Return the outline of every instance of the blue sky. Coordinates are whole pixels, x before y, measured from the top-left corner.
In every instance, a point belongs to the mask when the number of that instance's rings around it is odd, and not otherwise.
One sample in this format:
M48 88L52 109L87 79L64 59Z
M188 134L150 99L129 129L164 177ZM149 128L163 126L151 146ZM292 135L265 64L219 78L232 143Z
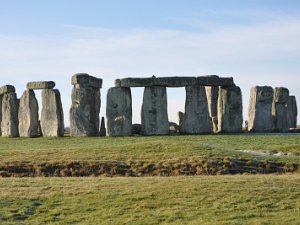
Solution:
M66 124L68 124L68 115L71 89L70 78L75 72L86 72L104 79L104 86L102 92L101 116L105 114L105 101L107 89L112 86L114 79L131 76L196 76L210 74L217 74L221 76L233 76L237 85L241 86L243 92L244 116L246 120L250 88L255 85L285 86L290 89L290 93L300 100L300 69L299 65L300 55L300 1L282 0L250 0L246 1L216 0L112 0L102 1L56 0L34 1L0 0L0 84L14 84L20 97L27 82L37 80L54 80L62 94ZM168 89L169 115L171 121L177 121L176 112L184 109L184 89ZM138 122L142 97L142 89L133 89L133 101L134 122Z

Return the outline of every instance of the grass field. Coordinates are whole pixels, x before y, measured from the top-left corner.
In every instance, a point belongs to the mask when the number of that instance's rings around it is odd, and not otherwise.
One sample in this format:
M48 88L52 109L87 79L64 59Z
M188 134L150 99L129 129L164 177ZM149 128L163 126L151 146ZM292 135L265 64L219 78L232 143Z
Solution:
M35 178L0 178L0 224L300 224L300 135L196 135L191 136L130 137L118 138L40 138L32 139L18 138L14 139L0 138L0 175L26 176L32 172L32 176L42 176ZM241 167L249 168L254 162L257 173L278 172L270 167L274 163L285 168L293 168L292 174L276 175L237 175L215 176L198 176L206 173L198 173L198 169L219 167L220 171L232 171L233 162L245 162ZM131 166L132 171L149 169L149 165L153 166L153 171L142 173L140 177L127 177L131 174L120 173L120 167L116 168L111 167L104 173L88 173L83 176L100 176L98 177L76 177L83 175L75 171L76 166L89 165L94 168L97 163L108 166L112 165ZM290 156L278 156L258 155L242 152L238 150L275 150L290 153ZM43 171L42 165L48 168L56 166L56 171L61 165L60 173ZM41 177L44 176L61 176L63 171L67 177ZM119 169L119 173L111 174L113 170ZM191 172L196 167L195 173L183 173L187 171ZM283 168L280 173L289 172ZM197 176L177 176L179 175L199 175ZM104 177L109 175L114 177Z

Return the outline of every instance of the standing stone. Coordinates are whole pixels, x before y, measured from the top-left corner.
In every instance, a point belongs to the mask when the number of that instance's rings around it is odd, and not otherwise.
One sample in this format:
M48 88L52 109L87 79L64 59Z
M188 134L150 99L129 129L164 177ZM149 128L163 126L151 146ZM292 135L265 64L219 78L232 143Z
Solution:
M114 87L108 90L107 97L106 115L107 121L107 132L108 136L128 136L132 134L132 101L131 92L130 88Z
M181 127L181 133L192 134L211 133L212 129L211 118L210 120L206 95L204 86L187 86L186 89L185 115L184 118L183 123Z
M2 114L1 129L1 133L3 137L17 137L19 136L18 123L18 101L16 93L7 93L2 96Z
M150 87L145 87L144 90L143 100L141 114L142 127L142 131L143 135L164 135L169 134L169 127L167 107L167 98L166 87L160 86L152 86Z
M100 132L99 136L106 136L106 130L105 123L105 119L103 116L101 119L100 128Z
M101 104L100 91L101 86L102 88L102 80L95 77L90 76L87 74L75 74L72 78L72 83L74 86L72 92L72 105L70 111L70 136L99 136L99 116Z
M218 122L218 116L217 118L218 112L218 97L219 87L215 86L207 86L205 87L207 99L208 105L209 115L211 118L212 123L214 132L217 132Z
M54 89L55 90L50 89L46 89L42 91L42 103L41 122L41 126L43 137L62 137L64 134L64 121L63 110L61 100L60 93L58 90Z
M219 89L218 106L218 132L233 133L242 132L243 119L242 110L242 95L241 90L239 87L235 86L233 87L220 87Z
M297 104L295 96L289 96L289 98L287 104L287 118L288 128L296 128L297 126L297 117L298 113L297 108Z
M33 90L25 90L20 100L19 110L18 114L19 122L19 131L20 137L37 137L38 135L38 129L39 125L38 116L38 103Z
M287 104L289 97L289 90L286 88L280 87L276 87L274 90L273 104L272 107L272 113L274 120L275 127L275 131L280 132L286 132L288 131L287 112Z
M274 130L274 124L272 114L273 91L273 88L268 86L256 86L251 88L249 105L248 112L248 131L253 132L273 132Z

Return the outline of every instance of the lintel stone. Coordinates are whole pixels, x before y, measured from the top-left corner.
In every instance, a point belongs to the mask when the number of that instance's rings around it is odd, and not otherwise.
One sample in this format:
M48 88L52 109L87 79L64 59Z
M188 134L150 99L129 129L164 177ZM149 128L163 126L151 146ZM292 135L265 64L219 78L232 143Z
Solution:
M234 82L232 77L226 77L222 78L215 75L214 75L209 76L189 77L154 77L156 76L145 78L127 78L119 79L115 80L115 86L124 87L147 87L154 86L175 87L196 86L235 86Z
M45 89L53 89L55 86L55 82L51 81L38 81L34 82L28 82L27 85L27 89L30 90Z
M85 85L96 88L102 88L102 79L91 76L89 74L83 73L78 73L73 75L71 81L72 85L77 85L77 84L81 85Z

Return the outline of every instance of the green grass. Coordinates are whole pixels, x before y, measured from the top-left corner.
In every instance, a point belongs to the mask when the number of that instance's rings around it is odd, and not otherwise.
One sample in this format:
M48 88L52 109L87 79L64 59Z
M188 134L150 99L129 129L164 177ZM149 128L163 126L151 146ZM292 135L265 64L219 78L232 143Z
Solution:
M201 157L224 157L228 156L237 157L241 156L250 158L257 157L247 153L242 153L235 150L279 150L285 152L295 152L300 153L300 135L290 135L286 136L274 135L197 135L193 136L170 136L148 137L100 138L71 137L57 138L34 138L36 139L20 138L13 139L5 138L0 138L0 158L2 162L24 161L31 162L42 162L53 161L57 162L88 161L96 161L94 160L107 161L150 160L152 161L165 160L171 160L180 158ZM289 157L288 161L299 163L299 157ZM287 157L270 157L266 156L261 158L271 158L276 160L280 159L284 161Z
M221 176L150 178L17 178L0 179L0 224L6 224L269 224L300 224L300 175L259 175L249 176Z

